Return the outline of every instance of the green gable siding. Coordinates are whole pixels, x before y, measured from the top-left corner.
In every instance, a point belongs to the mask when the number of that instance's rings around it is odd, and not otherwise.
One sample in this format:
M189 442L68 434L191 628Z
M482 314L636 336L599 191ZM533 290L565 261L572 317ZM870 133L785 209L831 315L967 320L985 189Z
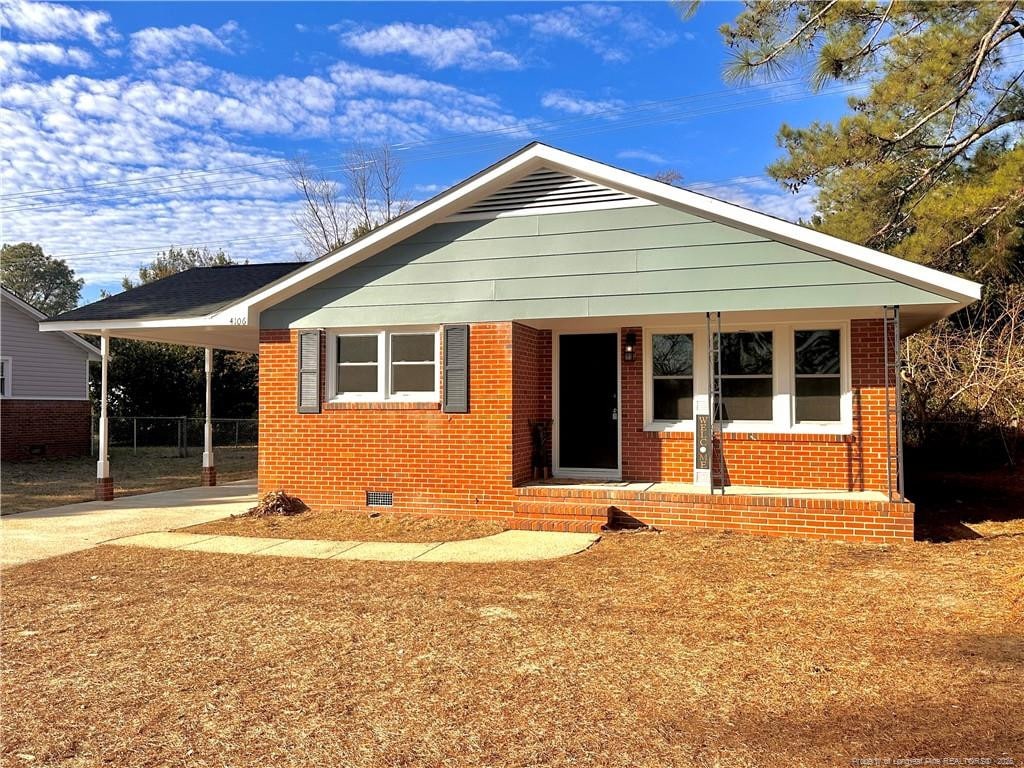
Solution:
M263 328L347 326L676 313L898 304L947 303L942 297L809 252L661 206L646 206L617 209L439 223L261 313Z

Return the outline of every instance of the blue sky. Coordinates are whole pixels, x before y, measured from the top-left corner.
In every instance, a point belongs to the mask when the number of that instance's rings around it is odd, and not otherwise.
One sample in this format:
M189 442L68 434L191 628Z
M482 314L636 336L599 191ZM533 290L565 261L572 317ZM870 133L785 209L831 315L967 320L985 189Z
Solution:
M250 261L291 260L304 254L292 220L298 203L282 162L299 154L333 174L354 145L392 144L404 161L404 189L410 201L422 200L535 139L646 175L672 168L683 175L682 185L786 218L807 217L813 210L813 192L790 195L763 176L765 165L780 154L775 138L779 124L835 119L844 109L847 92L814 94L797 81L734 87L721 77L728 55L717 28L740 10L736 3L705 3L693 19L685 20L667 3L580 4L558 3L29 3L0 0L0 135L3 182L0 234L4 242L33 241L68 261L87 282L85 297L91 300L169 245L204 244Z

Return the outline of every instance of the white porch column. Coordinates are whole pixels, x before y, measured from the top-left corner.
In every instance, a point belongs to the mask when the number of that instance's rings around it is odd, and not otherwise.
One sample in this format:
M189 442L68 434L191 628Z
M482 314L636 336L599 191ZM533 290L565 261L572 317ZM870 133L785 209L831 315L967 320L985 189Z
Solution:
M109 336L104 331L101 335L101 393L98 444L97 479L95 496L97 500L107 501L113 499L113 482L110 475L109 456L108 386Z
M212 347L205 347L205 411L204 446L202 476L202 486L216 486L216 474L213 443L212 410L212 387L213 351Z

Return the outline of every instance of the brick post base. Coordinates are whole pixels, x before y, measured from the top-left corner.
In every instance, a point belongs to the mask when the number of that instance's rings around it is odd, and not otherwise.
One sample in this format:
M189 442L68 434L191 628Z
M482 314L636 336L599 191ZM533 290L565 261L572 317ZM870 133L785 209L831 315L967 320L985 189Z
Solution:
M98 478L96 482L95 499L99 501L109 501L114 499L114 487L112 478Z
M217 485L217 473L215 467L203 467L202 470L201 485L205 487L212 487Z

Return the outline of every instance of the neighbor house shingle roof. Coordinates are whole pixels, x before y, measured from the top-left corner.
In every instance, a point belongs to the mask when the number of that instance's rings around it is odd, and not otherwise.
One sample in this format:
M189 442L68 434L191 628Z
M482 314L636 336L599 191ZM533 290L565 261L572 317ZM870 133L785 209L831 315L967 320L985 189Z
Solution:
M302 262L287 262L193 268L157 281L139 286L99 301L58 315L52 321L136 320L192 317L208 315L227 305L252 293L303 266Z

